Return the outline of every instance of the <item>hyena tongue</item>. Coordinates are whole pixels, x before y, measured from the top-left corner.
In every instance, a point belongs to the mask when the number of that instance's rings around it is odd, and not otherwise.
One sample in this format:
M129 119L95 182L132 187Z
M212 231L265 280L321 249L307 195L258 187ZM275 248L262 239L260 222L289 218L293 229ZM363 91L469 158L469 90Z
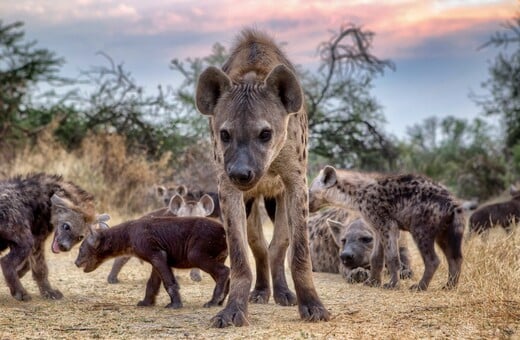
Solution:
M54 234L54 236L51 249L52 249L52 252L57 254L58 252L59 254L60 250L57 240L56 234Z

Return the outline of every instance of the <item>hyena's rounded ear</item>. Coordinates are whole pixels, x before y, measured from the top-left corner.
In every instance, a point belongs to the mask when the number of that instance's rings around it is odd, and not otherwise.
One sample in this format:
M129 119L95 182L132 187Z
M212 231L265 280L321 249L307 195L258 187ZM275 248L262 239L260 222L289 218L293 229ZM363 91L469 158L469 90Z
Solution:
M176 189L175 191L180 195L182 196L186 196L188 192L188 190L186 186L184 185L179 185Z
M342 231L345 227L341 222L334 220L330 219L326 219L326 223L333 236L335 241L339 247L342 247L341 240L340 241Z
M197 109L204 115L213 115L215 107L222 94L229 90L232 85L231 79L220 69L210 65L199 77L196 91L195 100Z
M108 229L109 227L109 225L107 223L108 220L110 220L110 215L109 215L105 213L98 215L96 218L96 222L98 226L102 229Z
M59 196L58 194L53 194L53 195L51 198L51 202L54 206L66 208L71 208L75 206L74 203L67 199Z
M205 216L208 216L212 214L214 210L214 206L215 207L213 199L208 194L204 194L200 199L199 202L202 206L205 212Z
M174 215L178 215L178 213L180 209L185 203L183 198L179 194L175 194L170 200L168 207L168 210Z
M325 166L322 171L321 181L325 189L331 187L337 183L337 177L336 170L334 167L330 166Z
M155 188L156 195L159 197L163 197L165 195L167 190L166 187L165 187L161 185L157 185Z
M294 73L289 68L281 64L275 67L268 75L265 80L265 84L267 88L279 97L287 112L288 113L295 113L301 110L303 103L303 96L301 87Z

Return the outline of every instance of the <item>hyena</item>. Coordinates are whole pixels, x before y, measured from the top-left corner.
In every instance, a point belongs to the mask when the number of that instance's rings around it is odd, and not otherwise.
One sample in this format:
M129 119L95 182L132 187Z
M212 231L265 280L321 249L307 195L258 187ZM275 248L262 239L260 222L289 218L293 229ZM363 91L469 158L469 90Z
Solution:
M464 218L460 204L447 189L422 176L416 175L371 175L345 170L337 170L327 165L314 180L310 189L310 210L314 210L326 203L358 210L365 221L371 225L377 237L371 259L371 270L368 285L380 285L384 258L391 277L389 283L385 284L386 289L396 287L399 282L399 262L398 244L399 230L405 230L410 232L419 249L425 265L424 273L420 281L410 288L417 290L426 290L439 264L439 260L435 252L434 245L436 241L447 258L449 269L448 281L444 288L452 288L457 285L461 269L462 259L461 243L464 229Z
M356 211L334 207L329 207L312 214L309 219L310 247L313 271L320 272L340 273L349 283L362 282L369 278L370 258L374 243L374 232L360 216ZM399 238L399 256L401 261L400 276L404 280L412 277L412 271L410 265L406 236L402 234Z
M170 200L167 208L159 209L143 216L143 218L148 218L169 216L190 217L204 217L209 216L213 213L215 204L211 196L204 194L198 201L190 200L185 200L180 194L175 194ZM122 256L115 259L110 272L107 278L108 283L114 284L119 282L118 276L123 267L131 258L131 256ZM200 269L194 268L190 271L190 278L194 281L201 281Z
M306 179L307 157L307 115L303 106L304 98L294 67L272 39L265 34L251 29L245 29L239 36L222 68L209 67L200 75L196 93L196 106L201 113L209 116L218 181L218 189L223 221L228 238L231 266L231 283L230 294L226 307L214 317L212 325L216 327L248 325L248 297L252 282L252 274L247 257L247 241L251 246L257 265L257 273L260 277L251 295L252 300L266 301L269 290L269 264L271 264L275 302L290 305L297 302L300 315L305 320L328 320L330 315L320 300L314 286L309 253L307 224L308 212L308 193ZM276 208L273 239L268 252L260 223L252 223L251 227L246 227L246 201L256 209L261 196L274 199ZM290 265L296 291L296 301L285 280L283 264L290 234L291 245Z
M59 290L52 288L48 280L48 270L44 255L44 242L54 229L54 235L51 248L53 252L68 251L88 233L90 224L95 222L94 197L75 184L64 180L61 176L41 173L36 173L0 181L0 252L8 248L10 252L0 260L3 273L11 294L16 299L22 301L30 300L30 296L21 284L20 279L31 269L33 278L36 282L42 296L51 299L59 299L64 297Z
M470 216L469 223L469 230L471 234L477 233L478 234L482 234L487 232L492 228L496 226L500 226L508 232L511 232L516 224L520 222L520 190L518 190L513 186L510 187L510 193L512 197L509 201L486 205L478 209Z
M104 228L94 229L91 233L82 243L75 263L77 267L83 268L86 273L93 271L106 260L123 254L136 256L152 265L152 271L146 286L145 298L139 302L137 306L150 306L155 304L155 300L162 282L170 298L170 303L165 307L174 309L183 307L179 291L179 285L170 267L181 268L199 268L210 274L216 283L211 300L204 304L204 308L222 304L229 290L229 269L224 263L227 257L228 252L225 232L221 224L211 219L200 217L186 217L166 216L153 218L143 218L125 222L111 228Z

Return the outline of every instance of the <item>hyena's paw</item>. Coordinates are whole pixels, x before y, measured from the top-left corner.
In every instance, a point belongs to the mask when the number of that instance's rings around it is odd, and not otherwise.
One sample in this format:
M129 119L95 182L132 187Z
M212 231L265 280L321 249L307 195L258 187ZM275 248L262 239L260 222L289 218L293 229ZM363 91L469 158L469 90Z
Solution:
M413 276L413 271L409 268L404 268L400 270L400 278L404 280L409 279L411 279Z
M383 283L383 288L386 289L390 290L394 289L398 289L399 287L399 282L389 282L384 284Z
M41 296L47 299L57 300L63 298L63 295L59 290L55 289L49 289L41 291Z
M303 320L313 322L322 321L326 321L330 320L330 313L323 305L319 300L317 300L305 304L301 303L298 307L300 315Z
M282 306L293 306L297 304L297 299L295 294L287 288L283 289L275 289L274 296L275 303Z
M211 320L211 327L218 328L222 328L232 326L240 327L249 325L249 322L247 318L246 312L245 312L234 306L229 306L229 305L221 311L215 316Z
M14 292L12 295L15 299L19 301L23 301L26 302L31 300L32 299L30 295L24 290L19 290L21 291Z
M165 306L165 308L174 309L179 309L183 307L183 306L182 302L178 301L174 302L171 302Z
M425 291L427 288L427 286L419 282L419 283L411 285L410 288L411 291Z
M107 282L111 284L115 284L119 283L119 281L117 277L118 276L114 276L110 275L107 278Z
M138 306L145 307L152 306L156 303L154 301L146 300L141 300L143 301L139 301L137 305Z
M359 267L352 270L345 276L345 280L349 283L353 284L354 283L361 283L366 281L369 277L369 270L366 269L361 267Z
M377 279L372 278L368 278L364 283L365 286L374 287L379 287L381 285L381 281Z
M270 296L270 291L269 287L264 289L254 289L254 290L250 292L249 298L249 302L253 303L262 304L267 304L269 300Z
M191 269L190 273L190 277L192 281L198 282L202 281L202 279L201 274L199 269Z

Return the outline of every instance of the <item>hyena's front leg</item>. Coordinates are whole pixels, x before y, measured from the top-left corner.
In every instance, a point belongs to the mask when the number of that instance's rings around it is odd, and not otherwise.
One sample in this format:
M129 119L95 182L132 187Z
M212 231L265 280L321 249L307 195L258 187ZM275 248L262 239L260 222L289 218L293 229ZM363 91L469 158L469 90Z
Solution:
M384 263L384 250L380 235L377 230L375 234L374 246L371 254L370 261L370 274L369 278L365 281L364 285L375 287L380 286L381 282L381 274L383 269Z
M289 244L289 230L287 218L287 213L286 200L283 194L276 197L276 208L274 226L274 232L272 240L269 246L269 255L272 278L273 283L274 299L277 304L284 306L289 306L297 304L296 296L288 287L285 272L285 263L286 255Z
M30 266L32 271L32 275L38 286L40 291L41 296L48 299L61 299L64 295L58 290L52 288L48 280L48 268L45 259L43 248L43 242L37 242L34 246L33 251L29 258L30 262Z
M308 194L305 177L301 177L295 178L285 178L284 181L286 189L285 193L286 199L289 230L291 240L290 255L291 270L296 292L299 312L302 319L309 321L330 320L330 314L324 306L319 298L315 288L312 276L312 269L308 237L307 219L308 217Z
M230 283L230 291L226 307L217 314L212 320L212 326L220 328L233 325L238 326L244 326L249 324L248 319L248 298L252 280L252 274L248 260L247 245L246 217L243 199L243 194L232 186L226 179L221 179L219 186L219 197L224 227L226 231L231 268Z

